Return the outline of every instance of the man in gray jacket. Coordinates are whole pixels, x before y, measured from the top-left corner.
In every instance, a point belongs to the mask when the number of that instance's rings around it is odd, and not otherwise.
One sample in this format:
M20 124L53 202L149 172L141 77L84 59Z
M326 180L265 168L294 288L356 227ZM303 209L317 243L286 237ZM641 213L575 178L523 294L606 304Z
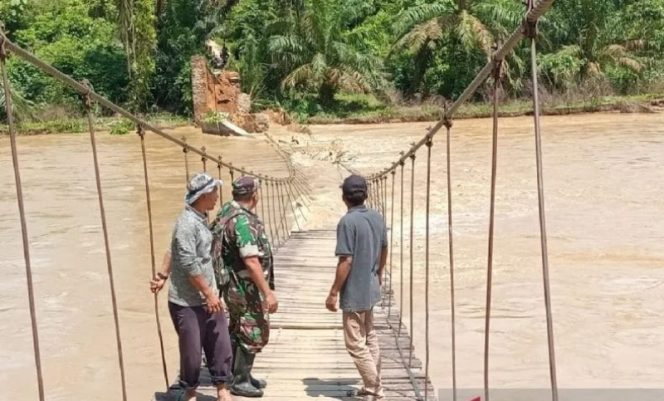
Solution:
M227 321L219 295L211 256L212 234L208 227L207 213L214 209L219 196L218 189L221 182L204 173L200 173L193 177L188 185L185 200L185 207L178 218L174 227L170 251L165 257L163 270L151 281L151 289L155 293L162 289L169 276L172 278L169 290L169 309L179 340L180 362L180 386L185 391L178 397L178 401L194 401L196 397L202 360L202 349L205 353L208 367L213 384L217 386L218 401L232 401L227 387L232 381L232 352Z
M346 215L342 217L337 227L337 239L336 254L339 258L335 279L326 302L327 310L336 311L338 303L343 312L343 325L346 348L353 360L362 378L364 385L359 394L364 396L365 401L384 398L380 372L380 354L377 335L373 323L373 308L380 299L381 278L387 259L387 234L383 218L377 211L367 208L364 204L368 194L366 181L362 176L352 175L345 179L342 188L342 198L348 209Z

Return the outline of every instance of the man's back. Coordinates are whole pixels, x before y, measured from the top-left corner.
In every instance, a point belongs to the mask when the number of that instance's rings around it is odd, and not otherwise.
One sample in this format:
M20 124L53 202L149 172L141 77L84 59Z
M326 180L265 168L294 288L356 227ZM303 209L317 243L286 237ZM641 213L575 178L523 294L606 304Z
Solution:
M340 221L337 228L337 239L336 256L352 256L352 268L341 292L340 303L340 308L345 311L361 311L371 309L380 299L380 287L378 275L381 253L383 247L387 246L386 228L382 216L374 210L363 205L351 208L348 212Z

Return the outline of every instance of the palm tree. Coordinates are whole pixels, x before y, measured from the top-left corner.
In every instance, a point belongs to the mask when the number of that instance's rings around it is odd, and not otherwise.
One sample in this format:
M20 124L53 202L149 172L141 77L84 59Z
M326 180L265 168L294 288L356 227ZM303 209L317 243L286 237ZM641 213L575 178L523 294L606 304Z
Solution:
M382 60L370 54L364 54L356 50L350 43L349 36L353 33L345 29L351 10L345 10L335 0L313 0L299 15L299 19L289 31L270 37L269 50L277 67L283 69L285 77L281 81L281 89L300 88L316 91L320 102L328 106L333 102L335 94L341 90L366 93L382 88Z
M439 0L435 2L419 5L405 10L397 16L395 26L396 40L390 55L403 51L413 54L416 62L415 73L412 83L411 92L419 87L425 72L430 66L435 54L445 47L453 47L450 51L451 55L461 52L468 54L479 53L489 59L494 39L490 29L477 17L478 2L470 0Z
M24 98L18 90L11 88L12 109L14 118L18 122L34 118L34 114L31 107L35 105L30 101ZM6 112L5 94L3 82L0 80L0 121L6 121L7 117Z
M155 72L156 31L155 24L155 5L153 0L116 0L116 5L118 12L120 37L123 44L127 59L127 69L130 82L130 97L133 108L142 109L146 107L150 94L150 82Z
M569 82L586 81L601 81L606 79L606 73L612 68L617 68L637 74L643 69L643 62L633 53L642 46L642 41L637 39L627 40L619 12L620 7L610 0L564 0L555 8L551 18L557 20L553 32L556 43L564 45L560 49L542 57L543 70L551 82L560 87L569 86Z

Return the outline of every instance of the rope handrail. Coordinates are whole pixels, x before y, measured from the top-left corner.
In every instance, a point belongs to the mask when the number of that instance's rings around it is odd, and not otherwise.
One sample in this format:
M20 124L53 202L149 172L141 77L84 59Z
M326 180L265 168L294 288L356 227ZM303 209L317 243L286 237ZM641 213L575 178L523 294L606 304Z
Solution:
M239 172L245 175L252 175L265 181L276 182L289 182L293 180L293 175L291 170L289 169L290 176L286 178L277 178L262 174L255 173L240 167L233 166L231 163L227 163L216 157L207 153L203 150L197 148L188 144L184 141L176 138L157 127L135 115L95 92L93 89L65 74L49 64L42 61L33 54L10 41L2 30L0 30L0 41L5 47L18 57L34 66L58 81L68 86L83 96L89 96L90 99L130 120L138 126L155 133L165 139L180 146L187 152L193 152L206 159L225 167Z
M5 100L5 106L9 131L12 160L15 181L23 248L28 296L28 301L30 316L32 340L33 340L33 352L35 364L39 401L45 401L45 395L40 346L34 288L28 230L19 164L16 136L13 117L12 94L8 77L6 65L7 53L1 36L0 38L0 73L3 85Z
M413 154L414 154L445 126L446 122L451 120L462 104L468 100L491 74L494 68L495 62L503 60L516 46L525 37L531 25L537 23L540 17L551 8L555 0L540 0L526 13L522 22L519 26L510 36L505 43L501 46L492 54L491 58L480 71L460 96L447 109L435 126L431 128L425 136L419 141L413 145L397 160L387 168L378 172L368 176L369 179L384 176L397 168L400 162L404 162Z
M380 182L387 178L388 174L395 174L399 166L401 170L401 223L400 306L400 330L404 302L403 286L404 282L403 249L403 171L405 162L410 158L412 162L411 170L410 263L410 353L408 362L402 361L408 370L412 361L413 319L413 288L412 284L413 264L413 201L412 197L416 154L422 146L428 145L427 176L425 252L426 285L425 294L425 381L424 400L428 398L429 362L430 358L429 351L429 244L430 240L429 221L431 144L434 136L445 126L447 134L446 139L448 239L450 271L450 288L452 363L452 400L457 401L455 303L453 230L452 221L452 197L450 140L451 136L452 118L462 104L468 100L489 77L493 77L492 93L493 120L492 171L488 253L487 262L487 278L484 337L484 362L483 373L484 401L490 400L489 376L489 350L492 286L494 221L495 205L498 122L498 92L501 80L501 66L505 58L523 38L530 39L531 70L533 77L533 108L535 132L537 181L543 280L552 400L558 401L558 394L549 272L544 198L539 96L538 95L536 49L537 25L539 19L553 4L555 0L527 0L527 11L518 29L513 32L503 45L497 45L490 59L464 91L449 107L445 107L440 119L424 136L420 141L414 144L386 169L365 176L369 182ZM357 170L339 162L349 172L357 174ZM416 398L419 398L419 389L413 381ZM399 329L395 334L398 343L401 334ZM381 209L383 216L386 210ZM390 285L392 279L390 270Z
M36 299L33 286L28 233L18 159L18 153L10 87L5 62L9 51L80 94L84 105L92 151L94 171L98 198L110 292L122 395L122 400L128 400L128 391L120 325L119 303L116 292L112 260L112 248L109 240L108 227L103 196L101 174L95 135L95 127L92 109L94 102L134 122L140 142L147 211L150 252L150 268L151 278L156 276L156 266L154 232L147 157L145 142L145 134L148 130L171 142L180 146L184 157L184 171L188 182L190 169L189 151L199 155L203 171L207 172L209 163L216 162L219 179L222 175L222 167L227 167L232 181L237 173L256 176L260 183L265 183L265 189L261 184L259 190L262 198L261 207L263 212L267 207L268 217L265 223L270 228L270 238L275 251L290 239L293 227L288 220L288 204L293 218L299 227L295 205L304 219L307 220L299 205L307 207L307 199L310 188L307 181L302 179L301 172L294 167L289 157L274 143L277 153L287 165L288 178L277 178L255 173L243 167L235 167L232 163L222 161L222 156L215 157L208 154L204 146L199 149L188 144L185 138L177 139L96 93L87 80L77 81L36 57L7 39L0 23L0 71L6 98L5 105L8 121L12 156L14 169L27 279L29 305L39 400L44 401L45 395L36 310ZM165 384L168 389L169 383L157 292L153 296L156 325ZM219 188L219 197L223 202L223 191Z

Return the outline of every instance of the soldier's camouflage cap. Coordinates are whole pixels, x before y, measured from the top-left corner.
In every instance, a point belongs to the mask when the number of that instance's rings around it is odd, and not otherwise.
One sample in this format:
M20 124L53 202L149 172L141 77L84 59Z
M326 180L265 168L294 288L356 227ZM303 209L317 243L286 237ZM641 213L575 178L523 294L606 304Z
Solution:
M249 176L242 176L235 180L232 184L232 192L234 196L241 196L251 194L258 190L259 186L259 182L257 178Z

